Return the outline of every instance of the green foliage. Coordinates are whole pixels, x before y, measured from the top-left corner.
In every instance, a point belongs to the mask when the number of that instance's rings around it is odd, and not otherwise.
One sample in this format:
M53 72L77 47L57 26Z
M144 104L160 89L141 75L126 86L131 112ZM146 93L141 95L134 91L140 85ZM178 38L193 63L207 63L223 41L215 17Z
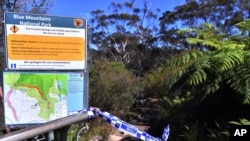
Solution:
M223 32L225 36L231 35L235 33L235 24L244 21L248 17L249 7L249 0L230 0L226 1L218 0L188 0L185 4L177 6L171 11L165 11L159 19L160 20L161 32L160 39L162 40L166 47L170 47L174 48L175 47L180 49L190 50L199 47L194 45L187 45L186 41L187 37L183 37L183 35L177 34L173 31L179 30L185 28L189 28L186 30L193 31L198 29L195 27L212 28L207 25L200 25L200 23L210 23L221 29L220 30L220 33ZM215 42L211 40L205 40L200 43L202 44L210 45L214 45ZM211 30L207 30L208 32L199 35L207 35L211 34L211 37L216 36ZM192 42L200 42L202 38L194 38ZM220 46L218 41L218 43L216 43L218 47ZM192 34L193 37L197 35Z
M102 119L98 118L96 118L88 122L89 128L89 130L88 130L82 134L79 140L80 141L89 141L94 139L92 138L101 137L102 140L107 140L110 134L112 134L114 132L114 128L107 122Z
M192 51L194 52L190 52L184 53L179 56L174 57L170 62L168 62L161 73L167 75L166 78L167 78L166 81L167 84L172 84L174 83L186 74L189 70L188 70L190 67L192 65L199 59L204 56L204 53L199 51Z
M144 1L142 6L138 8L134 6L136 2L135 0L129 0L121 3L112 2L109 8L111 12L105 12L102 10L96 10L91 12L93 18L89 20L92 29L91 35L92 39L91 40L93 45L102 53L97 57L101 56L107 60L116 61L121 61L125 64L128 69L132 71L138 76L142 76L144 72L150 70L156 63L152 62L161 56L163 51L155 53L155 48L159 49L158 48L158 38L156 37L158 30L158 21L157 15L159 14L154 14L150 7L150 2ZM157 57L153 56L156 53Z
M166 66L166 67L162 73L167 75L166 79L166 83L167 87L176 88L180 88L185 85L189 87L189 89L191 85L193 88L201 90L199 92L204 94L204 98L208 94L214 93L220 89L221 84L223 80L222 78L224 73L236 66L242 64L244 61L244 51L239 49L225 49L211 52L205 52L197 51L189 52L177 58L170 61Z
M214 121L215 126L212 128L206 123L201 123L198 121L195 121L191 122L187 122L183 123L183 126L177 131L180 133L172 133L172 136L175 135L174 139L172 140L177 141L228 141L229 139L229 132L228 125Z
M67 134L67 141L73 141L77 140L82 141L87 141L94 140L100 138L103 140L107 140L110 134L111 134L114 132L114 128L107 122L106 122L98 117L97 117L93 119L84 123L76 123L70 126L70 127ZM82 130L80 133L79 130L80 131L82 127L86 127L86 123L89 129L87 130ZM79 136L76 135L78 134ZM77 133L79 132L79 134ZM57 140L59 140L58 138ZM79 139L76 139L77 138Z
M244 61L244 50L240 49L224 49L217 52L212 56L211 60L212 66L216 71L216 72L220 72L222 73L234 67L235 66L242 64Z
M249 77L250 74L249 69L249 64L250 60L249 53L246 49L246 45L244 40L238 40L236 43L235 38L228 38L224 36L224 34L220 32L221 31L210 24L205 23L200 26L196 29L187 29L179 31L179 34L184 34L188 37L187 40L190 44L194 44L198 46L203 47L203 50L193 50L180 55L174 58L168 62L162 72L163 76L167 76L166 79L166 87L170 87L172 91L176 89L182 89L182 92L188 91L199 96L200 101L204 99L208 95L216 92L219 90L225 89L223 84L228 84L230 88L234 90L236 99L242 103L249 103L250 101Z
M181 138L182 136L182 140L191 141L197 141L204 140L204 133L206 129L205 126L199 126L198 122L194 122L196 123L191 123L187 125L184 125L185 129L183 134L180 135Z
M135 101L135 97L140 93L140 88L141 90L140 84L136 77L131 73L125 69L124 64L120 62L114 62L96 61L98 62L94 62L90 75L90 106L97 107L102 107L104 110L109 111L120 116L124 116L122 115L127 112L134 102Z
M248 106L246 105L250 103L250 89L249 85L250 79L250 65L249 38L244 32L239 32L239 34L227 37L218 29L211 25L206 24L196 29L186 29L178 32L187 37L187 41L191 44L197 46L196 50L187 51L175 56L166 63L161 70L158 75L163 77L160 81L165 83L162 86L164 90L160 97L161 106L166 110L165 115L168 121L175 125L175 128L171 130L181 134L171 135L175 136L175 140L187 140L191 141L200 140L204 140L224 141L228 140L229 136L228 124L228 119L235 118L238 113L245 108L238 105ZM233 107L237 112L228 111L225 109L231 109L228 107ZM202 117L202 112L204 110L210 113ZM220 116L223 118L221 122L216 122ZM241 123L248 124L249 121L240 121ZM231 123L240 124L236 122L229 122ZM217 108L219 109L211 109L211 107ZM198 119L199 122L194 122Z
M243 118L238 121L230 121L229 124L236 125L250 125L250 120Z
M162 71L162 68L160 68L150 73L145 74L143 78L140 80L142 80L142 84L147 97L153 96L160 97L164 95L168 89L164 88L164 78L160 72Z
M215 127L213 128L208 129L209 133L208 139L209 138L211 139L209 140L218 141L228 141L230 136L228 125L229 124L224 123L222 119L222 123L220 122L214 121Z
M212 49L220 50L221 49L237 49L235 48L241 49L245 48L245 44L243 42L241 43L231 40L228 39L226 35L226 34L221 33L219 29L212 25L208 23L203 23L205 24L202 24L195 29L191 28L188 28L177 31L178 34L182 34L188 37L186 38L188 42L189 43L194 45L198 45L198 44L206 47ZM243 27L247 25L244 24Z
M92 43L96 45L100 49L109 53L113 55L108 57L114 60L131 59L126 56L131 53L136 49L135 47L143 43L147 44L151 42L153 38L152 33L157 29L156 24L150 24L157 22L157 15L153 13L149 7L149 3L145 1L143 7L144 8L139 8L135 7L135 0L130 0L123 3L112 2L109 8L113 11L110 15L101 10L96 10L91 12L92 16L91 23L93 31L93 38ZM149 48L146 45L145 48ZM100 39L102 40L97 40ZM128 62L123 62L126 63Z
M238 23L236 25L241 31L246 32L246 31L250 31L250 19L246 19L245 21Z
M250 80L250 53L249 51L245 53L244 63L235 67L228 71L227 75L226 76L226 84L228 84L230 88L231 88L239 95L235 95L235 98L241 101L245 104L250 104L250 84L249 86Z

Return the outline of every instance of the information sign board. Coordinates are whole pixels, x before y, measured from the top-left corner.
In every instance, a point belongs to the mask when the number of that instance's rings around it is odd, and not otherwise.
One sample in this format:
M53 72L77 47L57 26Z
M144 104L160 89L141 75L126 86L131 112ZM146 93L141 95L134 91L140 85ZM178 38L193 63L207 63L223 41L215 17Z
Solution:
M81 18L63 17L34 14L6 13L5 14L6 52L7 69L12 70L77 70L81 70L86 69L87 61L87 53L86 49L87 41L86 37L87 33L87 25L86 20Z

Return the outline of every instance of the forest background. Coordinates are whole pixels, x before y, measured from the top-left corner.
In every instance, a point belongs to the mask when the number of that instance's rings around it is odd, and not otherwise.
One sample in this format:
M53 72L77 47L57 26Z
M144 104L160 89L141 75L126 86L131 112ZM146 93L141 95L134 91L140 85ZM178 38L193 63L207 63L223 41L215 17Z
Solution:
M208 140L218 141L229 140L229 124L249 124L250 114L250 35L250 0L186 0L185 4L176 7L171 11L155 11L149 8L146 0L142 7L134 7L135 0L129 0L122 3L111 2L110 6L112 11L108 14L101 9L96 9L91 12L92 17L89 21L89 44L88 48L90 69L89 90L89 105L102 108L129 122L136 124L135 118L144 119L151 128L147 131L154 136L160 137L164 126L170 123L171 131L169 141L185 141ZM34 1L8 0L1 0L1 22L5 11L46 14L49 9L53 7L53 0ZM85 139L92 136L101 135L106 138L109 133L99 119L91 123L91 129ZM145 101L140 107L147 107L152 100L157 101L158 109L141 113L135 110L138 106L138 102ZM3 69L3 52L4 48L3 35L3 30L1 27L1 69Z

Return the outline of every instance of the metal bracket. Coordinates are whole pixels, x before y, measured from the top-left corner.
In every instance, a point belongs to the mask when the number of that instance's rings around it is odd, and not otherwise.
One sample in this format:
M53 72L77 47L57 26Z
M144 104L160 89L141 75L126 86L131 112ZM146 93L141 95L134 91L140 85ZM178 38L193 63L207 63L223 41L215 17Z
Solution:
M40 135L34 137L34 139L36 141L41 141L46 140L46 137L44 135L38 136Z
M81 134L84 130L85 131L89 130L89 127L87 123L85 123L85 126L84 126L78 130L77 134L76 141L80 141L79 140L81 136Z

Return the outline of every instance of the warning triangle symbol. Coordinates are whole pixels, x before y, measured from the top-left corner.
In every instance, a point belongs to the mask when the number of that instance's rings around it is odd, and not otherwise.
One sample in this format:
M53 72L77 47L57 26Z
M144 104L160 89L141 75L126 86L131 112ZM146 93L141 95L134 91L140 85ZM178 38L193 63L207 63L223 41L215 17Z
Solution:
M16 25L14 25L9 29L14 33L15 33L20 30L19 29Z

